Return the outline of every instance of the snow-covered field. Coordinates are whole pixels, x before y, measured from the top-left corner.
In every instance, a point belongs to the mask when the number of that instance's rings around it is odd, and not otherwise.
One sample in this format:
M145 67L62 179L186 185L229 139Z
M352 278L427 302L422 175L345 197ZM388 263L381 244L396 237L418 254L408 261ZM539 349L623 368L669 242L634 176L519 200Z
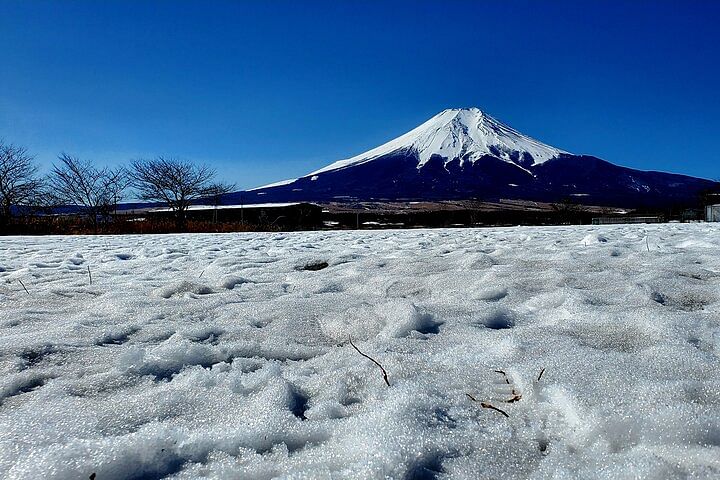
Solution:
M0 478L87 478L94 472L97 479L208 478L650 478L720 477L720 229L715 224L504 229L98 237L0 237ZM349 335L360 350L380 362L389 374L388 388L378 367L348 344ZM480 405L484 401L509 415Z

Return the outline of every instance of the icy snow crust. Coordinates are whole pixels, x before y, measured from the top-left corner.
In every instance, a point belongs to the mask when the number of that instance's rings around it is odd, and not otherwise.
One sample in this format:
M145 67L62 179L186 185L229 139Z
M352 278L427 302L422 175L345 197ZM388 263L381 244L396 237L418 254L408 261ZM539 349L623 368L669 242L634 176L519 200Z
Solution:
M715 224L552 228L259 234L0 238L0 478L16 479L135 478L397 478L720 478L720 231ZM348 334L361 351L378 360L387 370L391 387L386 387L379 369L348 345ZM510 418L470 400L466 394L504 410ZM509 404L514 391L523 398Z
M352 158L338 161L308 175L312 175L364 163L385 155L401 151L409 151L417 154L419 160L418 169L426 164L433 155L439 155L449 161L459 158L462 163L466 161L474 162L487 154L518 165L519 154L526 153L532 156L532 161L527 166L542 163L566 152L544 144L519 132L488 115L475 107L464 109L449 109L441 112L411 131L385 144Z

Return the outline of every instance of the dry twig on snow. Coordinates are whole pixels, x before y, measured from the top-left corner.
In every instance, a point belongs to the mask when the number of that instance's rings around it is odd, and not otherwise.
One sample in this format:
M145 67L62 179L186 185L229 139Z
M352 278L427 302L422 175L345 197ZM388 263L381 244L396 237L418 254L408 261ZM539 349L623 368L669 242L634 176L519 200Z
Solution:
M381 364L377 361L364 353L357 348L352 341L351 337L349 337L349 342L352 347L361 355L366 358L370 360L374 363L381 369L385 383L389 388L390 384L387 372Z
M513 403L520 400L522 397L522 395L518 393L515 389L516 388L512 388L511 393L513 396L511 399L503 401L506 403ZM502 374L505 380L506 384L511 385L511 383L507 375L504 371L500 370L495 370L496 373Z
M510 399L503 401L506 403L513 403L522 399L522 395L516 393L514 389L513 391L513 397Z
M479 401L474 397L470 394L466 393L467 397L474 402L479 403L482 408L490 409L498 412L503 415L507 418L509 418L509 415L504 411L488 403Z
M504 378L506 383L509 384L510 384L510 382L507 375L504 371L500 370L495 370L496 373L502 374Z

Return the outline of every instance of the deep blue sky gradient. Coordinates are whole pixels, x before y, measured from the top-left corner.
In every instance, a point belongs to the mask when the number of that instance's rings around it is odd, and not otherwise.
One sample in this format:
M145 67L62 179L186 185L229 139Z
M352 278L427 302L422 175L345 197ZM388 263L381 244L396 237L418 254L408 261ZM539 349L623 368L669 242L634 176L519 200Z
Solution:
M630 167L671 171L711 178L720 178L720 28L720 1L473 1L399 2L277 1L193 2L0 0L0 139L27 146L47 168L61 150L110 165L157 154L173 155L211 164L227 179L244 188L304 174L339 159L350 157L400 135L447 107L476 106L540 141L577 153L587 153Z

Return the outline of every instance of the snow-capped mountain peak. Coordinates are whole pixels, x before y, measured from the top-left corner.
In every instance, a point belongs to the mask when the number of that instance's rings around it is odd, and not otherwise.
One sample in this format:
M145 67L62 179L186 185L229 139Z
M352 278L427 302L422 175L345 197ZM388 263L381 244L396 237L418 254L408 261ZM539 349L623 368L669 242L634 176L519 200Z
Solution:
M473 162L487 154L523 166L530 166L544 162L566 152L550 146L524 135L476 108L461 108L444 110L416 128L378 147L351 158L335 162L309 175L314 175L368 162L381 156L400 151L414 152L418 158L418 169L426 164L434 154L445 158L449 161L458 158L463 162L468 161Z
M630 208L654 206L676 208L696 205L700 193L718 185L706 180L659 172L644 172L619 166L590 155L575 155L542 143L523 134L476 108L444 110L414 129L385 144L354 157L336 162L302 177L257 188L246 193L245 200L253 199L257 203L303 201L384 201L485 200L494 202L505 199L552 203L565 201L569 198L586 204Z

